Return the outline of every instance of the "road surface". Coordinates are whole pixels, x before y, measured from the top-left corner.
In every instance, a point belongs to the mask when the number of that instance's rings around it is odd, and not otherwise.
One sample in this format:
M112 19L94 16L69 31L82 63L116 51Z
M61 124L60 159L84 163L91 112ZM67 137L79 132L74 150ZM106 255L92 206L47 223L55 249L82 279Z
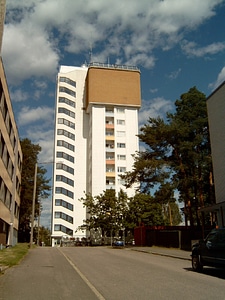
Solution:
M190 261L133 251L126 249L113 249L109 247L102 247L44 248L32 249L19 266L14 267L7 270L4 275L0 276L0 300L71 299L78 299L93 300L97 299L118 300L131 299L146 300L158 300L163 299L170 300L183 299L205 299L225 299L225 272L209 268L205 268L203 274L199 274L192 271Z

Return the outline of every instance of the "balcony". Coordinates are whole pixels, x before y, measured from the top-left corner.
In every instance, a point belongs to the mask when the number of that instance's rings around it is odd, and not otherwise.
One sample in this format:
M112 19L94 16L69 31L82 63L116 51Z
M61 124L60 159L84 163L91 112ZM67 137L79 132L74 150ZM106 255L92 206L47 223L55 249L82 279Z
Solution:
M115 165L115 160L113 159L114 160L108 159L106 159L106 164L109 165Z
M106 189L115 189L115 180L112 178L106 178Z
M106 134L105 132L106 136L106 140L114 140L115 139L114 134L114 130L106 130Z
M114 129L114 123L106 123L105 128L108 129Z
M115 149L114 144L115 143L106 143L105 148L106 146L106 151L109 152L114 152L114 147Z
M115 177L115 167L112 165L106 165L106 177L111 177L109 178ZM110 181L111 183L111 180Z

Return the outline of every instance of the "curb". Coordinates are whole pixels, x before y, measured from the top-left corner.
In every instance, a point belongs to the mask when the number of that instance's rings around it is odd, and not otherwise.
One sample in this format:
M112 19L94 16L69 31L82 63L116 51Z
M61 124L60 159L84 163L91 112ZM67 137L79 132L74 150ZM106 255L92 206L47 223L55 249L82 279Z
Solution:
M5 273L3 272L10 267L7 266L0 266L0 273Z
M148 250L138 249L134 249L134 248L130 250L144 253L156 255L168 257L179 259L184 260L191 261L191 258L189 258L182 256L172 254L157 252Z

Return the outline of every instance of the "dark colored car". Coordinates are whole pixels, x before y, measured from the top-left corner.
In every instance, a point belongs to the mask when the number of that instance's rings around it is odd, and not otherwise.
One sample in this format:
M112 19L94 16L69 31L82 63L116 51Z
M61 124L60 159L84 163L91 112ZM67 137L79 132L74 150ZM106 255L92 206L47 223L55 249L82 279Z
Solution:
M114 241L113 246L116 247L124 247L124 241L123 241L119 239L118 239Z
M225 228L220 228L222 229L213 229L208 235L205 240L201 240L197 243L195 243L192 247L192 267L194 271L198 271L198 272L202 271L204 265L205 266L209 266L214 267L225 268Z

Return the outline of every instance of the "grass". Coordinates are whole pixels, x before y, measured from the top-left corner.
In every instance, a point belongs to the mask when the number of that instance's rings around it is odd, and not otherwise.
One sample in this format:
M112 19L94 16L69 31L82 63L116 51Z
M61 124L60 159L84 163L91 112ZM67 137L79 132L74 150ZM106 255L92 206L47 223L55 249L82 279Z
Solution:
M18 243L14 247L6 248L2 249L4 250L0 250L0 266L6 266L11 267L18 264L27 253L29 248L29 244L25 243Z

